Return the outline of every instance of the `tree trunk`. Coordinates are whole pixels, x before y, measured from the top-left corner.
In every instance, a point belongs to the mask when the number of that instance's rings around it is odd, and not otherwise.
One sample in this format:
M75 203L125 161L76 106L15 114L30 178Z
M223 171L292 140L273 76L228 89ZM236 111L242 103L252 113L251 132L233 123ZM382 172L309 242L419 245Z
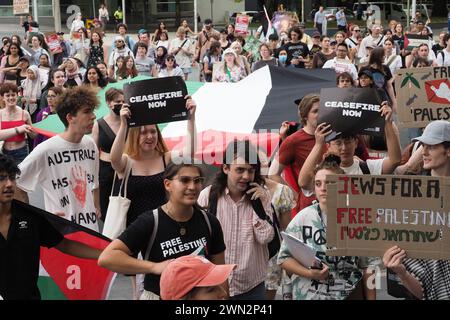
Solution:
M181 24L181 7L180 0L176 0L176 4L175 21L175 26L173 27L178 28Z

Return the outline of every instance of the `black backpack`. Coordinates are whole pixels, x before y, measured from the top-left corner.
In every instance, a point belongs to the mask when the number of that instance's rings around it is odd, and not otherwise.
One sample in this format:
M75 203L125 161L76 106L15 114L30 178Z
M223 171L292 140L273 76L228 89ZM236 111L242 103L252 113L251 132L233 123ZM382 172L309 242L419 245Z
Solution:
M251 200L251 204L253 209L260 219L268 221L270 225L274 228L274 236L272 240L267 244L269 253L269 259L278 254L281 244L281 238L280 234L279 229L280 228L278 218L272 205L272 221L270 218L265 211L265 210L260 199L255 200ZM218 199L215 195L210 192L209 196L208 205L208 212L216 217L217 211L217 207Z

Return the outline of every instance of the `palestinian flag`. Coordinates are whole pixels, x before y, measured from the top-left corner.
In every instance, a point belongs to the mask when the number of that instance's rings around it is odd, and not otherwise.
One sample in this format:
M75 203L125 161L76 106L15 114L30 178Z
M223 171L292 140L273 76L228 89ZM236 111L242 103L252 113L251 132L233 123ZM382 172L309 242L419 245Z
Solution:
M42 300L106 300L116 274L108 270L98 266L97 260L83 259L75 257L65 254L54 248L50 249L41 246L40 259L41 257L41 266L38 284ZM32 215L39 215L43 217L66 238L75 241L82 243L93 248L104 250L111 240L94 231L63 218L27 204L15 200L15 204L22 212L26 212Z
M429 43L430 38L426 35L425 35L405 34L404 37L404 48L408 50L408 51L412 51L412 49L419 47L422 43L429 44ZM431 46L430 49L431 51Z
M301 69L266 66L251 74L246 78L237 83L206 83L186 81L188 92L197 103L196 120L198 144L196 158L201 159L210 164L216 163L222 159L222 153L228 143L236 138L240 139L247 138L267 151L269 157L279 144L278 131L283 121L298 121L298 112L294 100L314 92L319 93L321 88L336 87L336 75L333 70L325 69ZM186 132L186 121L179 121L171 123L159 125L169 149L183 149ZM51 115L45 120L34 125L38 132L47 136L51 136L64 130L63 125L56 115ZM140 76L130 80L125 80L111 84L99 92L99 97L101 105L97 112L98 119L109 112L104 97L105 91L112 87L123 88L123 83L138 81L148 77Z

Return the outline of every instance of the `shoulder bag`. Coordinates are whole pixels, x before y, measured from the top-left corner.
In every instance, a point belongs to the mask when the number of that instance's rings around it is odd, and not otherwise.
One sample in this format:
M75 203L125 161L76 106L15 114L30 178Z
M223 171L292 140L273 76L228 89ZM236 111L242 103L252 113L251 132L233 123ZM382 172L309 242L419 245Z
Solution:
M109 203L107 211L103 230L102 234L107 237L111 239L116 239L126 228L127 213L131 202L127 197L127 190L128 180L130 175L131 169L131 159L127 158L127 162L126 167L124 174L120 187L119 192L117 196L113 196L115 181L117 175L116 171L113 180L113 185L109 199ZM124 189L124 194L122 197L122 189Z

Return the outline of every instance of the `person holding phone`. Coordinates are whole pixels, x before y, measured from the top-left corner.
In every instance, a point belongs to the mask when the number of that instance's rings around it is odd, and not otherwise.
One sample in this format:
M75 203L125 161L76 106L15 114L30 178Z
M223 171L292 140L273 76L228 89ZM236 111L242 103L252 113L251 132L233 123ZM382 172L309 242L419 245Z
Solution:
M271 196L269 191L263 187L264 179L261 175L261 163L256 148L247 140L236 140L229 143L225 151L221 170L217 174L211 186L204 189L201 193L198 201L201 206L208 207L210 212L216 215L219 220L223 230L226 247L225 256L225 264L237 264L229 283L230 300L265 300L265 281L268 268L269 254L266 246L274 238L274 229L268 220L260 218L253 208L252 201L257 201L269 217L272 218Z

